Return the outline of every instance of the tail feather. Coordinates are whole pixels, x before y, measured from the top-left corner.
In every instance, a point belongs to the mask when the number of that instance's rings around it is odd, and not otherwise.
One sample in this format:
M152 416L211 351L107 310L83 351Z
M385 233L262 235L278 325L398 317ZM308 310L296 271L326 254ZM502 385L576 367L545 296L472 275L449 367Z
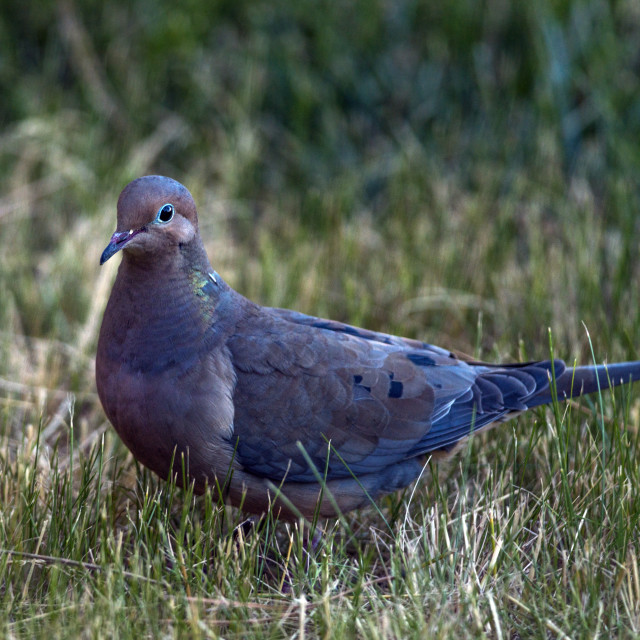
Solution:
M558 365L559 361L555 361L557 398L561 401L579 396L593 393L640 380L640 361L614 363L607 365L569 367L565 365L558 372ZM529 408L553 402L552 385L550 384L525 402ZM549 362L549 374L551 374L551 366Z

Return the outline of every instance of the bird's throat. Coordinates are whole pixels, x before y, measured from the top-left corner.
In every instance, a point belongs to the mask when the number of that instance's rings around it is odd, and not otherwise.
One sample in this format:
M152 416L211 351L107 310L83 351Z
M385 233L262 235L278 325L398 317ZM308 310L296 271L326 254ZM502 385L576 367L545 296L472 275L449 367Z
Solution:
M109 326L116 328L117 334L111 343L109 357L118 358L133 372L159 374L170 368L186 371L206 344L206 338L215 320L216 301L203 275L192 269L149 270L137 268L128 261L123 261L113 288L119 295L110 299L121 299L117 309L110 303L105 311L105 320L109 318Z

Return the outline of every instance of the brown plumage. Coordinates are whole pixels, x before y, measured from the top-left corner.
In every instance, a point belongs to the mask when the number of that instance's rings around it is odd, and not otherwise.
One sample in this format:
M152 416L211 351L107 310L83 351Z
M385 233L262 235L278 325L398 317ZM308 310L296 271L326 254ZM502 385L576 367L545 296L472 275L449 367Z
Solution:
M499 365L462 361L446 350L418 341L377 333L287 310L260 307L231 289L211 267L199 234L196 207L187 189L169 177L147 176L129 183L118 199L118 227L101 258L101 264L123 248L123 257L103 319L97 350L96 371L98 392L107 416L137 459L165 479L173 471L182 483L184 465L197 490L216 485L232 503L254 513L265 512L279 490L288 499L280 503L286 515L334 515L330 492L342 512L356 508L383 494L405 487L418 476L427 456L449 453L471 433L553 399L549 379L555 377L560 400L640 378L640 362L568 369L562 361ZM324 478L325 493L321 495L318 474Z

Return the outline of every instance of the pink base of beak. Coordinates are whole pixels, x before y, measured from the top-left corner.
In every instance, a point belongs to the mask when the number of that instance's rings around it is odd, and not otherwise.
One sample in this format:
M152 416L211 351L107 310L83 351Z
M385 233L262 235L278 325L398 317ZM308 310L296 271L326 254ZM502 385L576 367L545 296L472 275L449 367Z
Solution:
M140 229L120 232L115 232L112 236L109 243L102 253L100 260L100 265L102 265L117 252L124 248L129 241L142 231L146 231L144 227Z

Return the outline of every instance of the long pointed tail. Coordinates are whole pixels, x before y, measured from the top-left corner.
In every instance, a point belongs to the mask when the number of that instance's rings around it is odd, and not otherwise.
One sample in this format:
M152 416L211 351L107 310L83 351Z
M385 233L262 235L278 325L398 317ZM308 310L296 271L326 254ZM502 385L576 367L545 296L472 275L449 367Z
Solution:
M569 367L563 361L554 361L556 381L557 397L561 401L582 395L594 393L600 390L605 390L617 386L640 380L640 361L614 363L606 365ZM527 407L532 407L553 402L551 384L526 401ZM549 361L547 370L551 373L551 365Z

